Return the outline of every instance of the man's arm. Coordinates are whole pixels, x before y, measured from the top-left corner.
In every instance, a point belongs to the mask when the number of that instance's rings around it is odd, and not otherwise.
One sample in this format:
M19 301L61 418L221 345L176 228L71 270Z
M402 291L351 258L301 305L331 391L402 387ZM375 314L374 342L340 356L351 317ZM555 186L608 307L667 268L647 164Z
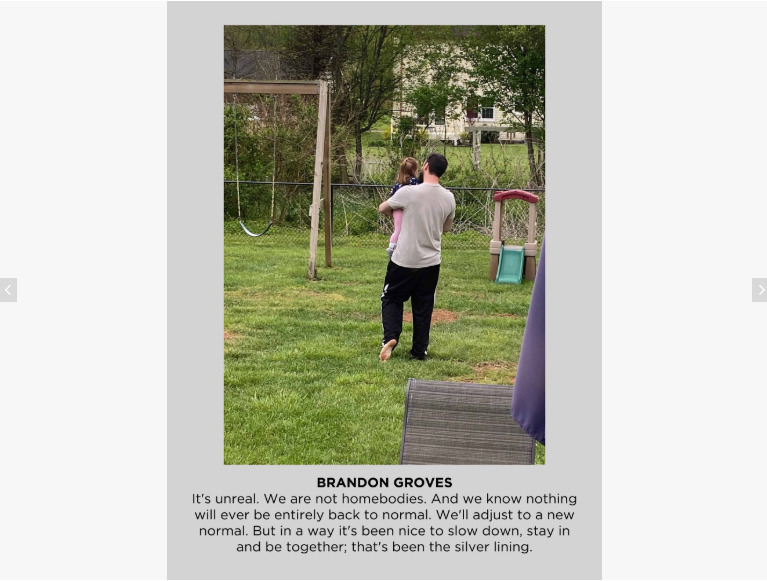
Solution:
M393 210L390 205L388 201L384 201L378 208L378 212L391 217L393 214Z
M452 228L453 223L453 219L452 217L448 217L445 222L443 226L443 232L447 232L451 230Z

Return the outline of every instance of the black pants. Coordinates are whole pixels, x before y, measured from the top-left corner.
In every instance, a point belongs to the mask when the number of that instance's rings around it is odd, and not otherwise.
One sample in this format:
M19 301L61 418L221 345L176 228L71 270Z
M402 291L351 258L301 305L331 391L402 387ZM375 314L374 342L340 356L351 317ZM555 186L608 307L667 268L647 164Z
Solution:
M435 293L439 277L440 265L421 268L408 268L400 266L389 260L381 299L382 303L381 313L384 336L383 345L394 338L399 343L402 330L403 314L403 303L410 298L413 315L413 340L410 354L419 359L425 358L429 341L430 327L435 298Z

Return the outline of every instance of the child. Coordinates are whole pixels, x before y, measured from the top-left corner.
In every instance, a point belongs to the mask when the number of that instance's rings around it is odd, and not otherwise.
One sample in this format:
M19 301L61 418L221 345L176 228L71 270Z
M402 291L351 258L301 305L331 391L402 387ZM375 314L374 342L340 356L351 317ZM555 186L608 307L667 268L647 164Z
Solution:
M401 163L396 182L390 194L390 197L394 195L401 186L405 185L415 185L419 182L417 178L418 172L418 162L415 158L407 157ZM396 247L401 230L403 210L395 210L393 213L394 227L394 231L390 239L390 244L386 251L390 259Z

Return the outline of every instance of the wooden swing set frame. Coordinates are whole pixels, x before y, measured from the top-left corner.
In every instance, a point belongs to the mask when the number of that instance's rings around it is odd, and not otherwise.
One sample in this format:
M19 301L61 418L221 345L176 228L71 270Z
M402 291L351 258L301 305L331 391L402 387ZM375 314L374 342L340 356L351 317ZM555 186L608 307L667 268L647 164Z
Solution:
M315 81L272 81L224 80L224 94L306 94L319 96L317 133L312 201L310 212L311 219L310 250L308 273L309 279L316 280L316 264L319 233L319 220L320 206L323 205L325 240L325 262L327 267L332 267L332 242L330 164L331 139L330 134L330 98L328 82L323 80Z

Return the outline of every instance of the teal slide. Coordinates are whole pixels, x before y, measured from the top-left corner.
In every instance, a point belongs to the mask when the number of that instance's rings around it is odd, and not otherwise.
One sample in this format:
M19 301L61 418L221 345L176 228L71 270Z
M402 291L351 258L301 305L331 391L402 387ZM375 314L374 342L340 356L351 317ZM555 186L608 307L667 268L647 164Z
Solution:
M525 259L524 252L524 247L512 246L502 246L499 259L497 274L495 283L520 284L522 279Z

